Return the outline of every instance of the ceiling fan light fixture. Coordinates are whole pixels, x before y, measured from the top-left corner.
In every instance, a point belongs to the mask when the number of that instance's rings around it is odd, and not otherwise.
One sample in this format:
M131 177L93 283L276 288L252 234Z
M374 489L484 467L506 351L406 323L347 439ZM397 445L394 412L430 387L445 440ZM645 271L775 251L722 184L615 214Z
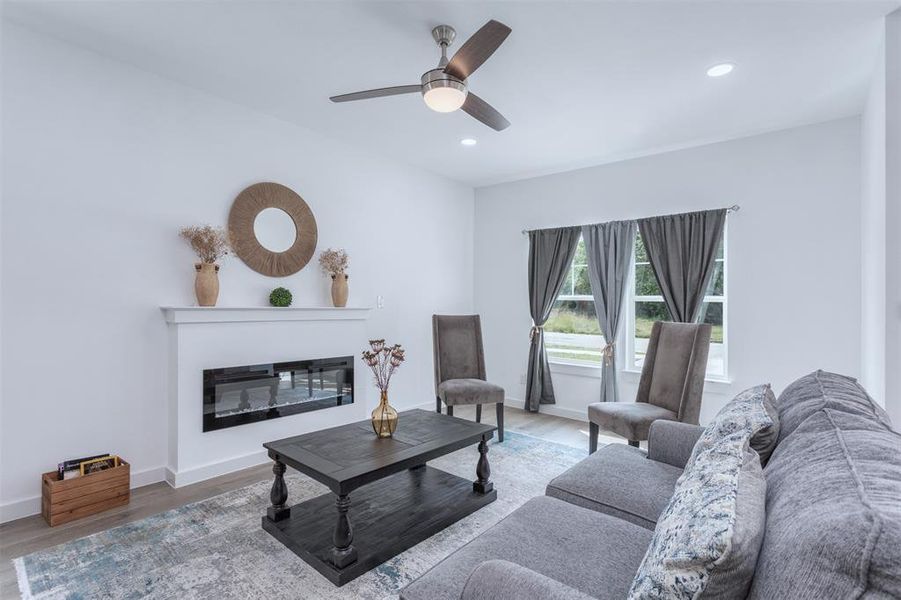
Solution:
M465 101L466 97L466 92L450 87L433 88L424 92L423 97L427 106L434 111L443 113L447 113L455 111L461 108Z
M441 69L435 69L424 74L422 78L422 95L427 106L434 111L444 113L456 111L462 107L466 99L468 91L465 83L449 76Z

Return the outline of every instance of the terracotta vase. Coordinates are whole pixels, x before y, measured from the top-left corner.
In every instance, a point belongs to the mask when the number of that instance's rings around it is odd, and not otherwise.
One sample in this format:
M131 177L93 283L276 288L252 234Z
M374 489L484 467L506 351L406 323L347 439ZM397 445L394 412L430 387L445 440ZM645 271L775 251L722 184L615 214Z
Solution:
M195 279L195 292L197 300L199 306L211 307L216 305L219 292L219 280L218 275L219 269L219 265L210 263L195 263L196 274Z
M392 437L396 429L398 420L398 414L396 410L388 404L387 391L382 391L379 404L372 413L372 424L374 431L379 438L385 438Z
M348 274L340 273L336 275L332 275L331 295L334 307L345 307L347 303L349 293L348 284Z

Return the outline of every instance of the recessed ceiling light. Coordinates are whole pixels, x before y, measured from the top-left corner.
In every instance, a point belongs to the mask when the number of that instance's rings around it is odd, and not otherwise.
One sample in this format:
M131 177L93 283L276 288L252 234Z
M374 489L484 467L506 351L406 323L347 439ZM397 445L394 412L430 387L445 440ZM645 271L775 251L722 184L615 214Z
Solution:
M710 67L706 72L708 76L713 77L720 77L728 74L732 72L735 66L733 63L721 63Z
M468 146L473 146L477 144L477 140L473 138L465 138L460 141L461 145Z

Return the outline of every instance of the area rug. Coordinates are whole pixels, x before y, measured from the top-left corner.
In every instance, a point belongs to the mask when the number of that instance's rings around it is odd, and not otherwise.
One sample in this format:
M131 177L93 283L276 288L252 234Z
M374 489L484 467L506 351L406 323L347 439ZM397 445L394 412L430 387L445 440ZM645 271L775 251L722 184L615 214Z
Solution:
M531 498L543 494L547 482L586 456L588 451L508 431L503 443L490 443L491 477L499 494L496 501L338 589L261 528L260 517L265 513L271 481L261 482L13 560L22 597L28 599L231 599L375 599L396 598L400 589ZM429 462L433 466L472 480L478 453L474 446ZM288 469L289 504L327 493L325 486Z

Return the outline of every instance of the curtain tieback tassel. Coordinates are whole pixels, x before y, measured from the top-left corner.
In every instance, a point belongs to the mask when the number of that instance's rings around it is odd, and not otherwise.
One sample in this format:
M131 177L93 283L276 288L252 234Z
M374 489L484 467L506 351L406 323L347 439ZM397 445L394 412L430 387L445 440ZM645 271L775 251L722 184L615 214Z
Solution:
M605 365L610 366L613 361L615 346L615 342L610 342L605 345L602 350L603 357Z
M530 341L534 340L535 336L540 334L544 327L536 325L533 325L531 329L530 330L530 335L529 333Z

